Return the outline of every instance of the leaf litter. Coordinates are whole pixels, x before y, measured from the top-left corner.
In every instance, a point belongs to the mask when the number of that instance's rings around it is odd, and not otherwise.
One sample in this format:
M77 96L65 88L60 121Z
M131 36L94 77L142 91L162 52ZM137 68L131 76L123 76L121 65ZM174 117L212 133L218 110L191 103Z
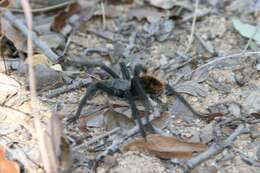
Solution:
M188 55L183 54L189 33L190 25L188 21L192 20L194 4L187 1L164 1L152 0L140 2L122 0L104 3L86 2L89 8L82 13L87 18L79 20L80 15L67 16L60 26L61 30L54 34L49 30L50 20L40 21L42 29L39 35L49 39L48 44L58 55L63 55L54 76L62 74L69 74L68 86L73 81L92 79L77 88L88 86L90 82L109 78L96 69L70 67L66 58L80 57L89 60L102 60L118 71L117 61L124 59L130 64L143 63L153 75L174 85L175 89L180 92L197 111L205 113L208 117L206 123L194 117L188 109L173 97L161 100L161 104L154 104L156 115L152 115L152 124L171 137L160 135L148 135L149 141L123 136L137 129L132 118L130 109L123 104L117 101L118 107L114 107L113 102L115 98L104 97L102 93L98 95L99 99L88 103L88 108L79 120L79 124L64 127L66 135L69 139L72 149L79 151L85 156L80 168L84 165L86 169L91 168L91 163L99 153L110 149L108 153L118 150L126 137L134 149L139 147L139 151L119 153L112 155L120 163L113 168L109 167L105 168L98 164L98 170L112 171L116 170L120 172L122 167L131 165L128 170L139 168L145 172L162 172L176 170L176 165L167 163L149 154L142 154L143 149L162 158L168 158L188 156L193 157L194 151L199 157L201 151L205 150L221 138L230 135L240 122L249 125L251 130L250 135L242 135L236 141L235 146L246 152L252 152L247 145L242 145L258 138L258 102L259 80L256 54L234 55L229 55L230 52L242 52L246 40L241 35L250 39L254 33L249 29L245 35L243 28L248 24L255 29L257 25L251 25L257 17L257 13L252 14L252 9L258 9L257 2L243 3L236 3L236 8L242 8L249 12L250 18L244 16L242 21L248 21L244 23L237 22L235 27L239 32L232 29L232 18L226 17L224 21L218 14L209 14L203 15L196 22L196 38ZM236 168L241 171L245 169L257 172L249 163L255 159L239 159L241 154L233 155L232 146L226 150L197 166L194 171L200 171L214 164L216 169L223 171L229 167ZM40 89L47 90L64 86L64 77L52 78L52 73L47 73L53 64L48 62L45 58L37 60L40 70L36 71L40 77L46 72L44 79L39 77ZM52 98L44 99L50 108L57 102L64 104L67 111L65 116L73 114L83 90L71 91L59 93ZM7 38L16 43L15 46L22 54L26 52L24 43L25 39L19 36L19 32L12 31L14 26L2 24L6 32ZM217 9L223 8L223 13L229 13L229 5L235 4L221 1L201 1L199 11L213 7ZM7 123L19 124L31 130L27 124L31 117L22 118L28 114L21 114L22 121L16 116L6 119ZM19 85L4 87L12 90L14 97L22 95L21 90L25 86L19 81ZM218 57L204 56L207 47L207 41L213 48ZM108 106L104 110L91 113L96 107ZM8 108L1 106L1 115L5 117L10 115L2 113ZM69 151L67 143L63 143L62 151ZM49 125L60 129L56 120L50 119L55 124ZM149 170L137 166L142 162ZM11 97L6 100L9 106L13 102ZM179 16L179 21L173 20L170 16ZM47 140L57 143L60 138ZM160 65L167 66L167 72L162 69ZM91 144L91 151L87 141L96 141ZM138 106L142 115L144 114L142 106ZM140 162L131 162L130 158L134 158ZM62 39L53 40L58 34ZM182 141L176 138L171 135L182 137ZM224 128L215 128L218 123ZM46 14L50 18L54 18L53 14ZM240 19L239 10L235 17ZM197 141L196 145L187 141ZM84 2L79 4L85 9ZM48 118L44 117L42 119L45 123ZM15 60L19 57L7 57ZM200 40L205 40L203 47ZM180 67L179 58L183 64ZM80 27L76 26L80 20ZM59 10L53 10L57 14ZM59 54L64 50L65 54ZM182 54L186 57L180 58ZM113 131L119 127L120 130ZM255 49L259 49L256 44ZM228 90L224 88L228 85ZM105 158L110 157L105 154ZM41 93L43 98L45 94Z

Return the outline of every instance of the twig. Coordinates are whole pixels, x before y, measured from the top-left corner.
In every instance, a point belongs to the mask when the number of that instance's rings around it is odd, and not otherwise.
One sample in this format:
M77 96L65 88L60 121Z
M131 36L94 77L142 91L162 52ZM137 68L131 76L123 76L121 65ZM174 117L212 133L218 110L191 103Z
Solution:
M201 70L205 68L210 68L208 67L212 66L212 68L220 62L226 60L230 58L240 57L243 56L247 56L251 55L260 54L260 52L244 52L246 53L240 52L242 53L238 53L225 56L221 57L217 57L213 60L207 63L200 66L196 69L191 72L193 74L200 71Z
M233 150L239 154L242 160L248 164L256 167L260 167L260 162L253 158L251 158L242 152L238 149L234 148L232 148Z
M198 8L199 0L196 0L195 5L195 9L193 18L192 23L191 32L188 43L188 47L187 45L185 52L184 50L185 54L189 51L194 38L194 34L196 21Z
M206 50L208 52L213 55L215 52L211 44L207 44L196 32L194 33L195 39L196 37L201 44Z
M135 127L128 131L125 137L114 141L113 142L107 149L106 147L106 150L101 153L96 157L96 161L99 161L104 157L110 153L115 153L113 152L117 151L121 144L125 141L130 137L136 134L139 130L139 126L137 124Z
M116 41L112 38L106 35L106 33L98 31L92 28L88 28L87 31L96 35L104 39L105 39L109 40L113 42Z
M120 139L113 141L113 143L107 148L106 149L106 150L101 153L96 157L96 161L99 161L104 157L110 153L113 153L118 150L118 149L122 143L132 136L133 136L137 133L139 132L139 126L137 125L128 131L126 133L124 137ZM147 123L147 122L143 117L141 120L143 125L146 125ZM156 132L161 133L164 135L167 135L160 130L161 129L156 128ZM150 122L151 121L155 119L156 118L155 114L154 116L149 117Z
M71 85L63 86L59 88L48 91L48 94L46 94L47 99L48 98L52 98L64 93L71 91L84 86L90 83L91 81L91 79L89 78L87 79L79 80L72 83Z
M180 68L188 64L198 58L195 56L191 58L184 62L173 67L169 70L167 71L168 73L171 72L175 71L175 70Z
M202 153L190 159L186 162L186 164L190 170L194 169L195 167L204 161L215 155L220 153L221 152L227 147L231 145L239 135L248 131L248 129L243 125L239 125L231 135L225 140L224 140L223 144L218 144L216 143L212 145L209 149Z
M23 22L15 17L10 11L6 10L3 13L3 17L6 19L18 29L19 29L24 36L28 37L30 35L30 38L31 36L33 42L42 52L44 54L54 63L56 63L59 57L52 51L46 43L39 39L35 33L31 31L31 33L29 30ZM30 32L31 34L29 34Z
M210 14L214 13L214 11L210 10L209 10L196 14L196 17L197 15L196 19L203 17ZM182 23L188 22L189 21L193 19L195 14L194 14L187 16L180 21Z
M74 148L76 150L84 146L85 147L90 145L108 136L119 131L120 129L121 128L117 127L113 129L99 136L98 136L91 140L83 143L84 144L79 145Z

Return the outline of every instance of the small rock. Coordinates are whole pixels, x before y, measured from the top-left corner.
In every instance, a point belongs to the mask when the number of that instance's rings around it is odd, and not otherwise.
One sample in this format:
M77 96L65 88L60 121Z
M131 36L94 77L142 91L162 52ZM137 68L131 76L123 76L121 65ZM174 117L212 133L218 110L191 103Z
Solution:
M211 123L207 125L202 129L201 128L200 136L202 143L206 144L206 143L210 142L213 138L213 123Z
M43 35L39 37L42 41L46 42L49 47L52 48L56 49L57 48L63 44L65 43L65 39L64 38L61 34L56 33L54 34Z
M63 83L64 85L63 77L62 73L60 73L54 70L46 65L42 64L38 64L34 66L35 77L36 81L36 90L41 91L42 91L55 88L61 86ZM22 71L20 71L20 74L27 74L27 71L28 66L26 65L25 64ZM28 75L26 75L27 78L25 82L26 87L29 88L29 80Z

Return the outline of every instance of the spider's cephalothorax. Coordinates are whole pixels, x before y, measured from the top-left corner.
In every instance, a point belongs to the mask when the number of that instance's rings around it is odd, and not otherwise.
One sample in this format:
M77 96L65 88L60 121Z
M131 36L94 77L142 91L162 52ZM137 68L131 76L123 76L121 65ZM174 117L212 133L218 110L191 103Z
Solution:
M146 122L149 128L153 131L153 127L149 121L149 115L153 109L149 100L147 94L156 94L161 92L164 87L160 81L155 78L151 76L145 76L139 77L140 73L145 72L144 67L140 64L135 66L133 75L131 76L129 71L124 62L120 63L120 66L122 74L122 78L110 68L104 64L100 62L78 62L77 64L82 66L93 67L99 67L105 71L112 76L112 79L99 81L91 84L88 88L80 103L76 113L72 118L68 119L68 122L75 122L80 116L83 107L86 103L86 101L90 99L95 95L98 90L103 91L113 96L116 96L127 100L129 104L132 111L132 116L133 118L139 126L140 131L143 137L147 136L146 135L140 116L139 111L136 106L135 102L137 99L142 101L142 103L145 108L145 116ZM195 115L197 112L193 110L191 106L187 103L185 99L177 93L168 85L166 85L166 89L168 90L169 94L173 94L177 96L186 106L188 106Z

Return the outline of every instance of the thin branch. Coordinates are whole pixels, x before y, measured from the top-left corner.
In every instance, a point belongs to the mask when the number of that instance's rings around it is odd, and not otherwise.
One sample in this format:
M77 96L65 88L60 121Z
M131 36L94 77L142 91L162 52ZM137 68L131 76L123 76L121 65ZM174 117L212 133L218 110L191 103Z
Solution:
M202 153L190 159L186 162L186 164L190 170L194 169L197 166L204 161L212 157L213 156L218 154L223 151L226 147L230 146L234 142L237 137L243 133L247 132L249 130L243 125L239 125L235 130L227 139L223 141L223 144L216 144L216 143L212 145L209 149Z
M260 167L260 161L257 160L248 156L238 149L233 147L232 149L239 154L242 160L248 164L256 167Z
M113 142L107 149L106 147L106 150L101 153L96 157L96 161L100 161L103 158L110 153L113 153L119 149L120 145L130 137L134 135L139 132L139 127L137 124L135 127L128 131L125 137L114 141Z
M61 94L63 94L70 91L80 88L90 83L91 81L91 79L89 78L85 79L81 80L83 79L73 82L72 84L63 86L59 88L48 91L48 93L46 95L47 98L52 98L57 96Z
M210 66L214 66L213 67L219 63L219 62L232 58L238 57L238 58L242 56L247 56L251 55L260 54L260 52L258 51L256 52L247 52L243 53L243 52L238 53L225 56L221 57L219 57L213 58L215 59L211 61L198 67L198 68L192 71L193 74L203 69L204 68L209 68Z
M104 134L98 136L86 142L85 140L84 143L79 145L74 148L76 150L84 146L85 147L86 147L106 137L110 135L119 131L121 129L118 127L115 128L109 131L104 133Z
M36 34L28 29L24 23L20 20L15 17L10 11L6 10L4 10L3 15L4 18L6 19L13 25L18 29L19 29L24 36L28 37L30 36L33 42L41 51L44 54L54 63L56 63L59 57L51 50L47 44L38 38ZM29 34L30 33L32 34Z

